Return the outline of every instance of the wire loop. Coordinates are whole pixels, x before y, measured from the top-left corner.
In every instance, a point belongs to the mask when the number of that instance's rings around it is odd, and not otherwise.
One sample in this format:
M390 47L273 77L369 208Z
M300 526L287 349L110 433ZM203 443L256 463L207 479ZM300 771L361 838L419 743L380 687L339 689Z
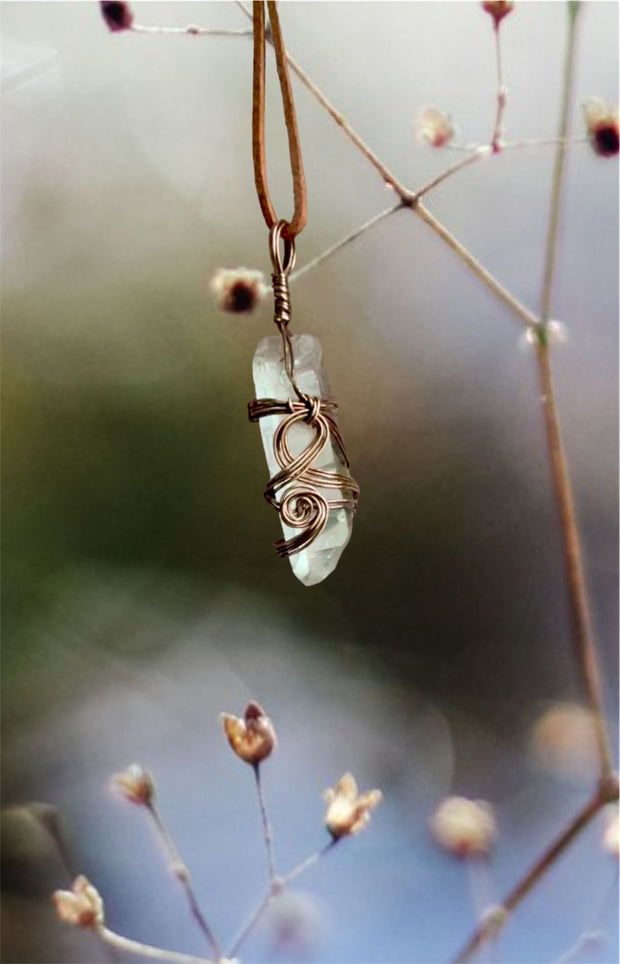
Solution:
M296 259L296 255L294 239L284 237L283 232L289 225L285 220L281 219L274 224L271 228L269 238L270 252L273 269L276 274L288 275L293 270ZM282 241L283 253L280 253L280 244Z

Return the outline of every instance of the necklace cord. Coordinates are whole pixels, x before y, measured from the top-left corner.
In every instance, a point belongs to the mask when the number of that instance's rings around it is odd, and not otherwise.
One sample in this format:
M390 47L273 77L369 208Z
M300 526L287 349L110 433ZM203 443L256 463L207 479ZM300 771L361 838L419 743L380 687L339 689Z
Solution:
M267 0L273 46L275 53L277 70L281 91L285 123L287 131L293 185L294 211L291 220L282 223L281 236L284 241L292 241L304 228L307 218L306 187L296 115L284 43L275 0ZM279 221L272 203L267 180L265 142L265 86L266 24L264 0L253 0L253 97L252 120L252 149L256 189L262 213L268 228L272 229Z

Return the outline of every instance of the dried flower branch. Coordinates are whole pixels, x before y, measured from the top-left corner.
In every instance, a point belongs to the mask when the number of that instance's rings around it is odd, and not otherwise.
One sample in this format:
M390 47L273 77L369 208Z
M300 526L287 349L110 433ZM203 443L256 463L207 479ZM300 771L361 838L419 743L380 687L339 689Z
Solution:
M273 833L268 818L261 780L260 763L270 755L277 745L277 738L273 724L258 703L251 701L247 706L242 719L226 713L221 714L224 730L233 751L243 761L252 765L254 769L258 799L268 860L269 882L273 883L276 875L273 848Z
M114 775L113 783L116 787L129 802L143 806L148 810L157 834L169 856L170 868L183 887L193 916L206 939L215 957L220 958L220 948L213 931L200 907L193 889L189 869L181 857L174 841L155 805L155 784L152 776L138 764L133 764L124 771Z
M510 891L499 906L500 913L495 915L490 919L484 918L461 950L452 960L451 964L464 964L491 937L495 936L513 911L529 893L576 837L606 805L618 800L618 784L616 780L598 788L592 797L561 832Z
M134 954L151 959L173 962L173 964L215 964L209 960L191 955L166 950L126 938L105 927L105 917L103 901L98 891L85 876L81 875L74 880L71 891L58 890L53 893L52 898L59 919L64 923L85 929L92 930L106 943L117 950ZM217 964L235 964L218 956Z

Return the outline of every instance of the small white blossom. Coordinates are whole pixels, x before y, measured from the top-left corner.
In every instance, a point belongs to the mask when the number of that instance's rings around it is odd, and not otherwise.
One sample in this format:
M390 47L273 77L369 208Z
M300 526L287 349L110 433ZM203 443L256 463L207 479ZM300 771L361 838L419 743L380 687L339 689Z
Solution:
M58 917L65 923L89 929L93 929L104 924L104 909L103 902L98 892L85 876L81 875L75 879L71 891L59 890L55 891L52 897Z
M431 819L431 829L436 842L446 850L459 857L478 856L488 854L494 845L497 833L492 807L484 801L468 799L464 797L456 796L444 799Z
M454 136L455 131L451 116L434 107L426 107L419 115L416 123L417 137L435 148L442 148L448 145Z
M345 773L335 786L325 791L324 798L327 805L325 820L326 827L333 837L337 839L343 836L355 834L366 828L370 820L370 811L382 801L382 794L380 790L375 789L362 794L358 793L357 783L351 773Z
M149 806L153 800L155 789L154 782L151 775L138 764L132 764L124 771L113 776L113 783L126 799L135 804Z

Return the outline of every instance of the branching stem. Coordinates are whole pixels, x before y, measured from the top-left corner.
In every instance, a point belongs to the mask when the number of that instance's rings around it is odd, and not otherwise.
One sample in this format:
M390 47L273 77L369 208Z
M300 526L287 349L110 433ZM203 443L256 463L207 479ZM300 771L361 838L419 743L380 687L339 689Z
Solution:
M249 919L242 927L234 939L228 952L228 958L234 958L249 935L261 918L272 900L278 896L285 888L289 884L317 862L331 850L338 841L332 838L322 849L314 853L301 862L283 877L274 876L270 882L270 887L252 913Z
M553 283L556 263L558 232L566 153L566 142L569 124L569 111L571 103L574 71L577 15L580 5L568 3L568 32L563 77L562 94L558 132L558 143L556 151L552 181L550 211L546 245L544 274L541 300L540 321L543 326L549 321Z
M171 962L171 964L218 964L212 960L178 952L163 949L127 938L103 926L95 929L99 937L109 946L124 953L134 954L140 957L160 961Z
M181 857L174 841L164 822L154 804L150 803L147 808L151 816L160 839L169 856L171 867L175 875L180 882L186 894L191 912L208 942L214 956L219 960L221 954L218 942L212 930L200 908L193 889L189 871Z
M282 880L283 884L288 884L305 872L334 848L340 838L332 838L324 847L312 854L287 873Z
M577 814L535 861L529 869L519 881L509 892L494 913L487 915L473 933L460 951L452 960L452 964L464 964L490 938L496 935L506 921L511 912L517 907L576 837L606 805L618 799L618 784L611 781L608 785L601 785Z
M557 252L558 231L565 166L566 146L574 71L576 28L579 5L568 3L568 31L557 145L551 191L550 210L541 301L541 313L537 329L536 358L541 399L545 424L547 447L555 496L559 512L564 548L565 569L571 609L575 655L585 687L587 700L594 724L602 780L608 779L613 771L611 747L604 717L602 687L591 622L589 598L586 583L573 494L563 442L551 367L548 331Z
M316 257L291 274L289 279L291 283L297 280L308 272L314 269L340 251L345 247L357 239L389 216L403 209L404 205L400 202L382 211L365 222L343 238L322 252Z
M590 608L572 488L563 442L552 374L548 339L541 337L541 329L536 346L536 358L552 481L559 513L564 547L564 556L567 584L571 609L575 655L585 685L587 701L592 716L602 779L608 778L613 771L612 756L603 710L602 686L591 624Z

